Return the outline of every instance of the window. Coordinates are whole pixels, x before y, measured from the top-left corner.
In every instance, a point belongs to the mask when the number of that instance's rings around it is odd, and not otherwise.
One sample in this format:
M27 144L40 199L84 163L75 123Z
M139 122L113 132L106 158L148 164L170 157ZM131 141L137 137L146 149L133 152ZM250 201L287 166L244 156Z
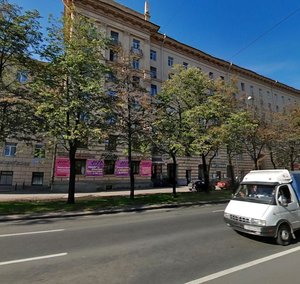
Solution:
M152 67L151 65L150 70L150 74L151 78L157 78L157 68L156 67Z
M106 121L108 125L114 125L117 121L116 115L112 114L110 114L107 116L107 120Z
M272 111L272 104L270 103L268 103L268 108L271 113Z
M152 50L150 50L150 59L154 61L156 61L157 57L157 55L156 51Z
M133 39L132 46L132 48L136 49L140 49L140 41L136 39Z
M34 154L34 158L45 158L45 149L44 145L40 144L36 144L38 145L35 145Z
M151 96L153 96L157 95L157 86L153 84L151 84Z
M109 60L113 62L113 61L117 61L118 56L117 52L116 52L112 50L110 50L109 59Z
M213 72L209 72L209 79L213 79L214 77L214 76Z
M132 164L133 174L139 174L140 170L139 171L140 167L140 161L132 161Z
M253 95L254 93L254 87L252 86L250 86L250 94Z
M82 159L76 159L75 162L75 169L76 175L84 175L86 171L86 160Z
M225 77L224 76L220 76L220 78L223 82L225 79Z
M32 185L43 185L43 183L44 173L42 172L33 172L32 175Z
M111 151L116 150L117 142L117 136L111 135L110 135L108 139L105 142L105 150Z
M4 154L4 156L11 157L15 157L16 155L16 151L17 143L5 143Z
M259 98L260 102L261 108L264 104L263 96L261 93L259 96L260 100Z
M186 70L188 67L188 63L187 62L183 62L183 65Z
M26 71L21 71L17 72L17 79L19 83L26 83L28 80L28 72Z
M110 174L114 174L115 164L115 160L104 160L104 174L108 175Z
M174 62L174 58L170 56L168 58L168 66L173 67Z
M137 59L133 59L132 63L132 67L135 69L139 69L140 67L139 60Z
M112 72L108 72L106 76L107 76L107 80L110 82L117 82L117 79L114 73Z
M245 85L242 81L241 84L241 91L245 91Z
M114 31L111 31L111 38L113 42L114 43L118 43L119 41L119 33Z
M13 172L11 171L1 171L0 174L0 185L12 185L13 176Z
M138 87L140 84L140 77L136 76L133 76L132 78L132 82L135 87Z

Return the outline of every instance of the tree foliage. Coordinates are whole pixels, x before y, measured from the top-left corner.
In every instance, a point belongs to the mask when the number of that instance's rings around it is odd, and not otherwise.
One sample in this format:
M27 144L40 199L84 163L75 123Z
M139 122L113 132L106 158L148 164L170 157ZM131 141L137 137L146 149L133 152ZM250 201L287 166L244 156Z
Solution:
M173 168L176 169L176 157L186 155L199 155L202 160L205 182L208 187L209 181L209 169L205 158L209 155L213 157L221 143L221 127L230 112L230 108L232 105L232 93L229 86L222 81L212 81L202 72L197 68L193 67L186 69L181 66L176 66L172 72L171 79L167 80L163 85L162 91L158 98L159 103L158 112L158 116L155 125L155 138L156 144L161 151L169 154L173 161ZM175 188L176 180L173 180L173 191L175 194ZM175 170L172 176L176 176Z
M82 145L93 139L101 140L105 133L106 113L108 112L109 98L104 90L105 76L107 70L104 64L103 50L105 49L107 40L98 30L94 23L83 16L74 12L71 17L65 18L65 27L53 25L49 30L48 42L43 51L41 56L48 62L41 66L37 77L34 82L34 86L37 94L37 114L44 122L42 131L65 147L69 154L70 164L69 192L68 203L74 203L75 183L75 159L77 149Z
M272 124L270 124L269 129L272 135L270 140L267 145L270 152L271 158L274 168L287 168L294 171L294 166L297 161L299 164L300 146L300 111L299 107L295 106L282 113L276 113L273 117Z
M124 151L128 158L130 179L130 198L133 199L134 195L135 181L133 167L133 154L145 155L149 155L150 151L150 140L151 126L153 119L152 99L146 89L141 86L140 77L137 77L138 73L132 68L131 64L132 58L125 55L118 65L113 67L115 78L114 82L110 84L110 86L113 96L112 112L111 114L114 119L113 123L110 125L111 133L113 133L117 139L117 144L125 146L125 150Z
M37 121L33 111L33 103L30 90L27 83L36 68L36 62L32 59L40 47L41 37L39 18L39 13L36 11L27 11L23 12L20 7L10 4L5 0L0 0L0 140L4 140L8 137L13 137L21 139L25 139L34 134L35 127Z

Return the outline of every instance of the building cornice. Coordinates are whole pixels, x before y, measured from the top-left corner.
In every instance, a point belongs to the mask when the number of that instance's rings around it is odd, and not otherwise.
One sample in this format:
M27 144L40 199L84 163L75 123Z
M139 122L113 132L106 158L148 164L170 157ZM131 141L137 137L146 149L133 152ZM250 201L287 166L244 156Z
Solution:
M227 61L218 58L210 55L202 51L188 45L182 43L176 40L165 35L161 34L157 32L151 35L151 42L163 46L187 56L195 59L207 64L212 65L226 73L238 76L242 76L251 80L255 80L265 84L269 85L270 88L274 88L279 89L290 92L294 94L300 95L300 90L274 80L267 77L259 74L253 71L239 66Z
M113 17L116 20L124 23L125 22L141 29L141 30L145 30L151 33L159 32L160 26L154 24L144 19L144 15L126 7L117 3L113 1L103 0L65 0L63 2L69 6L72 2L77 8L82 8L82 10L89 10L92 12L100 15Z

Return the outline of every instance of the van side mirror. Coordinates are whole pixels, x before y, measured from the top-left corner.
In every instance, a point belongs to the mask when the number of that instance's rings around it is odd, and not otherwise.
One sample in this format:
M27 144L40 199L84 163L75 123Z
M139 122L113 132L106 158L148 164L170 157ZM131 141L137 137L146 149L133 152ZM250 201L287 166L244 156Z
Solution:
M288 205L287 198L283 196L280 196L278 200L280 205L284 207L287 207Z

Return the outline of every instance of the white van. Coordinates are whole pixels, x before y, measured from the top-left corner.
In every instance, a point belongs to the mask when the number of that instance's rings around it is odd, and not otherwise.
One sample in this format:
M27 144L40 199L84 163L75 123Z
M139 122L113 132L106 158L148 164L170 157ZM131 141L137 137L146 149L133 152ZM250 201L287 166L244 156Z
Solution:
M244 178L232 199L227 206L224 213L224 219L227 225L237 231L260 236L274 237L279 245L288 245L295 236L294 232L300 228L300 208L299 204L300 196L300 172L290 172L287 170L256 170L248 173Z

